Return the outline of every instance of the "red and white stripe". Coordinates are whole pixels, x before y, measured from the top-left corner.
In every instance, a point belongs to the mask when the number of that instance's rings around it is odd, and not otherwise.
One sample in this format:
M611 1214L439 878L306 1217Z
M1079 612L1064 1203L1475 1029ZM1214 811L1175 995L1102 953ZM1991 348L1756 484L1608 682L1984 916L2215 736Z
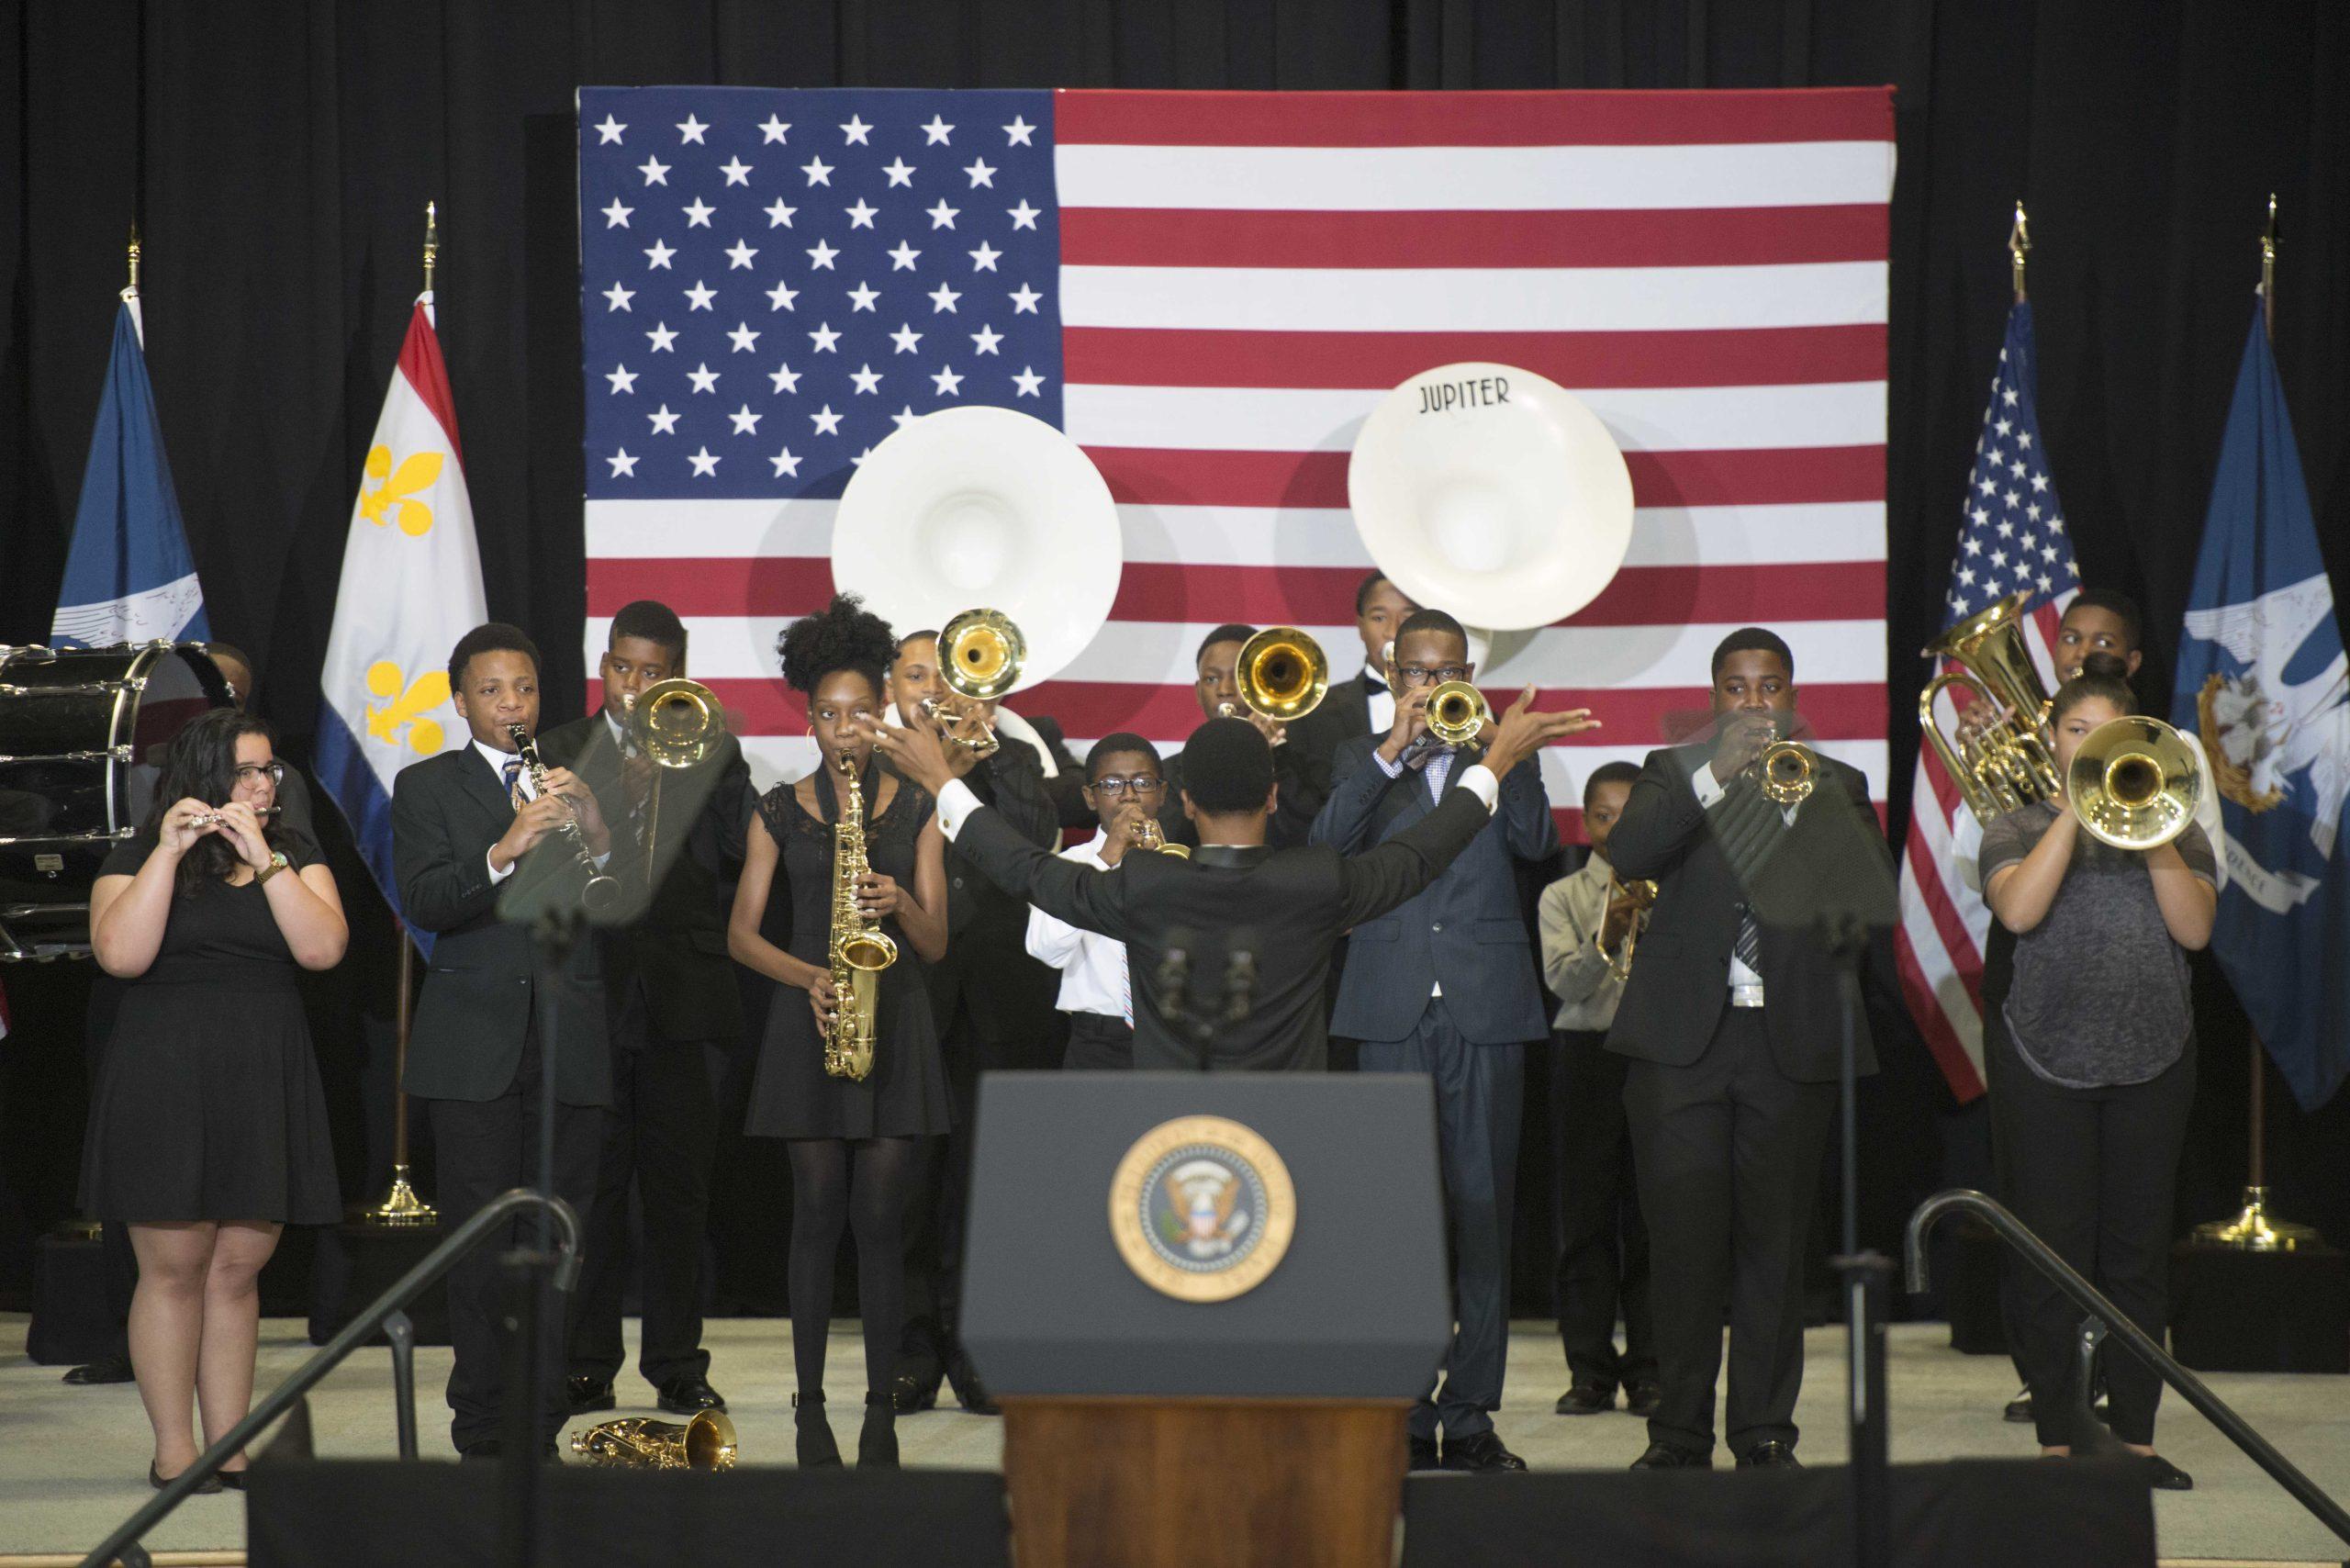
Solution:
M1913 782L1912 810L1900 880L1900 922L1894 939L1900 981L1923 1036L1961 1104L1970 1102L1985 1092L1981 988L1984 948L1992 917L1983 900L1956 875L1953 847L1967 807L1957 785L1930 745L1921 745ZM2075 595L2067 592L2041 606L2023 622L2024 637L2044 682L2053 685L2053 650L2065 608ZM1946 694L1940 705L1940 721L1947 736L1954 710ZM1945 660L1938 674L1962 667Z
M1575 390L1610 428L1631 466L1638 516L1628 564L1606 594L1565 623L1500 641L1479 678L1493 692L1532 681L1550 705L1591 705L1606 727L1545 759L1553 802L1572 833L1585 773L1675 738L1674 718L1704 708L1710 649L1725 630L1752 622L1774 626L1796 650L1807 715L1829 749L1886 783L1885 444L1887 221L1894 152L1888 93L1197 94L1064 91L1056 97L1066 431L1090 453L1117 498L1127 565L1110 623L1071 667L1012 705L1059 718L1075 745L1122 728L1177 747L1199 719L1190 678L1199 636L1222 621L1297 623L1321 637L1343 677L1356 663L1352 590L1369 563L1346 505L1347 458L1360 421L1388 387L1428 365L1471 358L1520 364ZM588 508L588 650L600 652L611 612L637 596L666 599L693 630L692 668L742 714L755 770L773 778L805 767L802 710L775 678L775 633L828 595L831 502L639 503L598 500Z

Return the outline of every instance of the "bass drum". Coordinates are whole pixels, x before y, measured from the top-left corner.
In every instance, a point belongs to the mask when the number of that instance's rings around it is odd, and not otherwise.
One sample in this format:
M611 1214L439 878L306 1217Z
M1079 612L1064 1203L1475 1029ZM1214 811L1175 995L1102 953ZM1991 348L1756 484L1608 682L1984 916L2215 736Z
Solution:
M90 951L88 897L101 863L118 844L131 837L154 800L163 747L191 718L232 701L229 687L202 643L156 643L93 648L0 647L0 963L86 957Z

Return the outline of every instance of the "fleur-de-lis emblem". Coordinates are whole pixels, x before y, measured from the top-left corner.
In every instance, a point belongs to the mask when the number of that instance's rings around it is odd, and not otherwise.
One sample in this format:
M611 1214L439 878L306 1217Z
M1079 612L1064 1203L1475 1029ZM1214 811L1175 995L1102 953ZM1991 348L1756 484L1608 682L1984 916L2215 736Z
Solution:
M369 692L387 704L380 708L372 702L366 706L366 726L370 737L396 745L403 742L420 755L436 755L442 747L443 729L438 722L422 716L449 700L452 689L446 670L431 670L408 684L401 669L392 661L378 661L370 666L366 678Z
M395 521L401 531L412 537L421 537L431 528L435 517L430 506L413 497L430 488L439 479L443 457L437 452L419 452L402 460L395 469L388 446L373 446L365 461L365 475L374 484L362 483L359 502L364 517L379 527Z

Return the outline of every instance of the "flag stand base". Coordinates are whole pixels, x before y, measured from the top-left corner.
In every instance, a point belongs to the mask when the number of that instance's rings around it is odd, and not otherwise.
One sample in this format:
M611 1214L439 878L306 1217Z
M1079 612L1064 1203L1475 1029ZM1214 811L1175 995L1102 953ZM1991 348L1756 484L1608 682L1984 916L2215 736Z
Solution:
M2198 1244L2232 1247L2254 1251L2288 1251L2304 1245L2322 1242L2322 1238L2314 1227L2272 1219L2266 1213L2267 1190L2265 1186L2250 1185L2244 1190L2244 1207L2235 1217L2198 1226L2191 1234Z

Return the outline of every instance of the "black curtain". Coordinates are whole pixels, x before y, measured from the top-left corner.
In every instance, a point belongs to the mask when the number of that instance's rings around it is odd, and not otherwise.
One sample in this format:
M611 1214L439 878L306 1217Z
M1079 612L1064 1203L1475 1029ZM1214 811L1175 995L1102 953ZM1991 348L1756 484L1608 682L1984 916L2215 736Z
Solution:
M2284 212L2277 348L2335 581L2350 580L2350 9L2328 2L2009 0L550 0L175 5L129 0L0 0L0 643L44 640L64 556L130 225L144 234L148 359L213 628L262 663L262 708L304 756L355 479L419 276L423 205L442 202L441 317L493 614L532 628L550 655L548 701L575 711L581 694L580 408L570 115L576 84L672 83L1222 88L1759 87L1897 84L1899 162L1893 217L1888 612L1896 830L1906 810L1918 648L1936 628L1966 470L2008 298L2003 241L2015 198L2032 207L2043 430L2087 580L2135 593L2148 610L2148 699L2159 711L2257 269L2255 237L2271 190ZM28 1232L69 1206L81 1100L77 981L56 968L0 973L18 1018L0 1070L0 1293L23 1285ZM380 1179L390 934L362 878L346 876L358 953L316 998L353 1194ZM1955 1111L1921 1050L1901 1041L1869 1094L1871 1230L1886 1244L1915 1193L1979 1160L1980 1116ZM2183 1202L2193 1218L2230 1208L2243 1162L2244 1020L2208 966L2201 981L2207 1071ZM2300 1113L2272 1114L2273 1180L2287 1211L2350 1236L2350 1112Z

